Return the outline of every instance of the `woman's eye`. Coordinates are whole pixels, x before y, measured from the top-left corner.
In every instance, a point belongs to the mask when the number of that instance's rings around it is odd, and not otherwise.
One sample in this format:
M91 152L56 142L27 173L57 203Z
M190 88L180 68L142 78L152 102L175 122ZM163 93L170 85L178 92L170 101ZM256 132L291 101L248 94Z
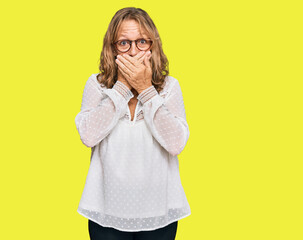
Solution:
M145 43L147 41L145 39L141 39L140 42L141 43Z
M127 42L125 41L121 41L120 43L121 45L125 45ZM124 42L125 44L123 44Z

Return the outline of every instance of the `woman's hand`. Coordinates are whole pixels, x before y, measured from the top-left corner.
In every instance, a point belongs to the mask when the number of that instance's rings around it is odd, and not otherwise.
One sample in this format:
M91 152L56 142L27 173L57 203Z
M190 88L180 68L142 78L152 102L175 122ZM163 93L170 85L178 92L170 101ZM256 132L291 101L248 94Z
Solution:
M127 86L131 91L132 87L125 78L123 74L122 74L120 69L118 69L118 75L117 80L121 82Z
M140 51L135 57L132 57L127 54L119 55L117 57L116 62L118 65L118 70L120 70L123 75L123 76L128 82L138 93L139 94L144 90L149 87L152 86L152 71L150 61L151 53L149 50L146 54L144 51ZM142 62L142 57L144 58L143 63Z

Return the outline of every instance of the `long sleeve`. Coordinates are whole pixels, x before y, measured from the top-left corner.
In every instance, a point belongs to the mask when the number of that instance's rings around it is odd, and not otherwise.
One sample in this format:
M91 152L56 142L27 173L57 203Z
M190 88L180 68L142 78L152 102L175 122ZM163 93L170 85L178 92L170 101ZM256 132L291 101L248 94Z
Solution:
M166 99L159 95L157 91L153 85L146 89L138 95L137 99L143 104L143 110L144 118L153 136L159 143L162 147L168 151L171 155L176 156L182 152L186 144L189 137L189 128L187 123L182 93L178 80L174 79L175 81Z
M86 82L83 93L81 107L81 111L76 115L75 119L76 127L80 136L81 141L88 147L93 147L103 140L111 131L116 125L121 117L123 117L127 109L128 102L134 95L122 82L118 81L114 84L113 88L102 88L93 75Z

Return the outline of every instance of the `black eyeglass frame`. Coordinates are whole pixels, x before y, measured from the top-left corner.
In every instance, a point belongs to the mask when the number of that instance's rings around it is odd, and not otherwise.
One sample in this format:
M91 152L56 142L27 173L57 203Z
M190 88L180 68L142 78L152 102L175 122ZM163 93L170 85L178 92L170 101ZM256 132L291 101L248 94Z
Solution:
M143 51L147 51L152 47L153 43L154 42L150 39L139 38L139 39L134 40L122 39L112 43L115 48L118 52L124 53L130 50L131 46L132 46L132 42L135 42L135 44L138 50ZM140 50L142 49L138 48L137 43L137 41L142 40L142 39L146 41L147 41L147 40L151 42L151 44L149 48L144 50ZM128 41L129 45L129 48L125 51L120 51L117 46L116 44L121 41Z

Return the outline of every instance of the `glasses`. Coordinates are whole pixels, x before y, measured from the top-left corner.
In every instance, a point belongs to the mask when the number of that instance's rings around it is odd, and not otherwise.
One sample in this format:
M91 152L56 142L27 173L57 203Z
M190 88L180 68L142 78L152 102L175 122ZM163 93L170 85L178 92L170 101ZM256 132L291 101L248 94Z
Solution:
M132 44L132 42L135 42L136 47L140 50L143 51L145 51L149 49L152 45L153 41L149 39L145 39L141 38L142 39L133 40L129 40L125 39L117 41L113 43L116 49L121 52L126 52L131 48Z

